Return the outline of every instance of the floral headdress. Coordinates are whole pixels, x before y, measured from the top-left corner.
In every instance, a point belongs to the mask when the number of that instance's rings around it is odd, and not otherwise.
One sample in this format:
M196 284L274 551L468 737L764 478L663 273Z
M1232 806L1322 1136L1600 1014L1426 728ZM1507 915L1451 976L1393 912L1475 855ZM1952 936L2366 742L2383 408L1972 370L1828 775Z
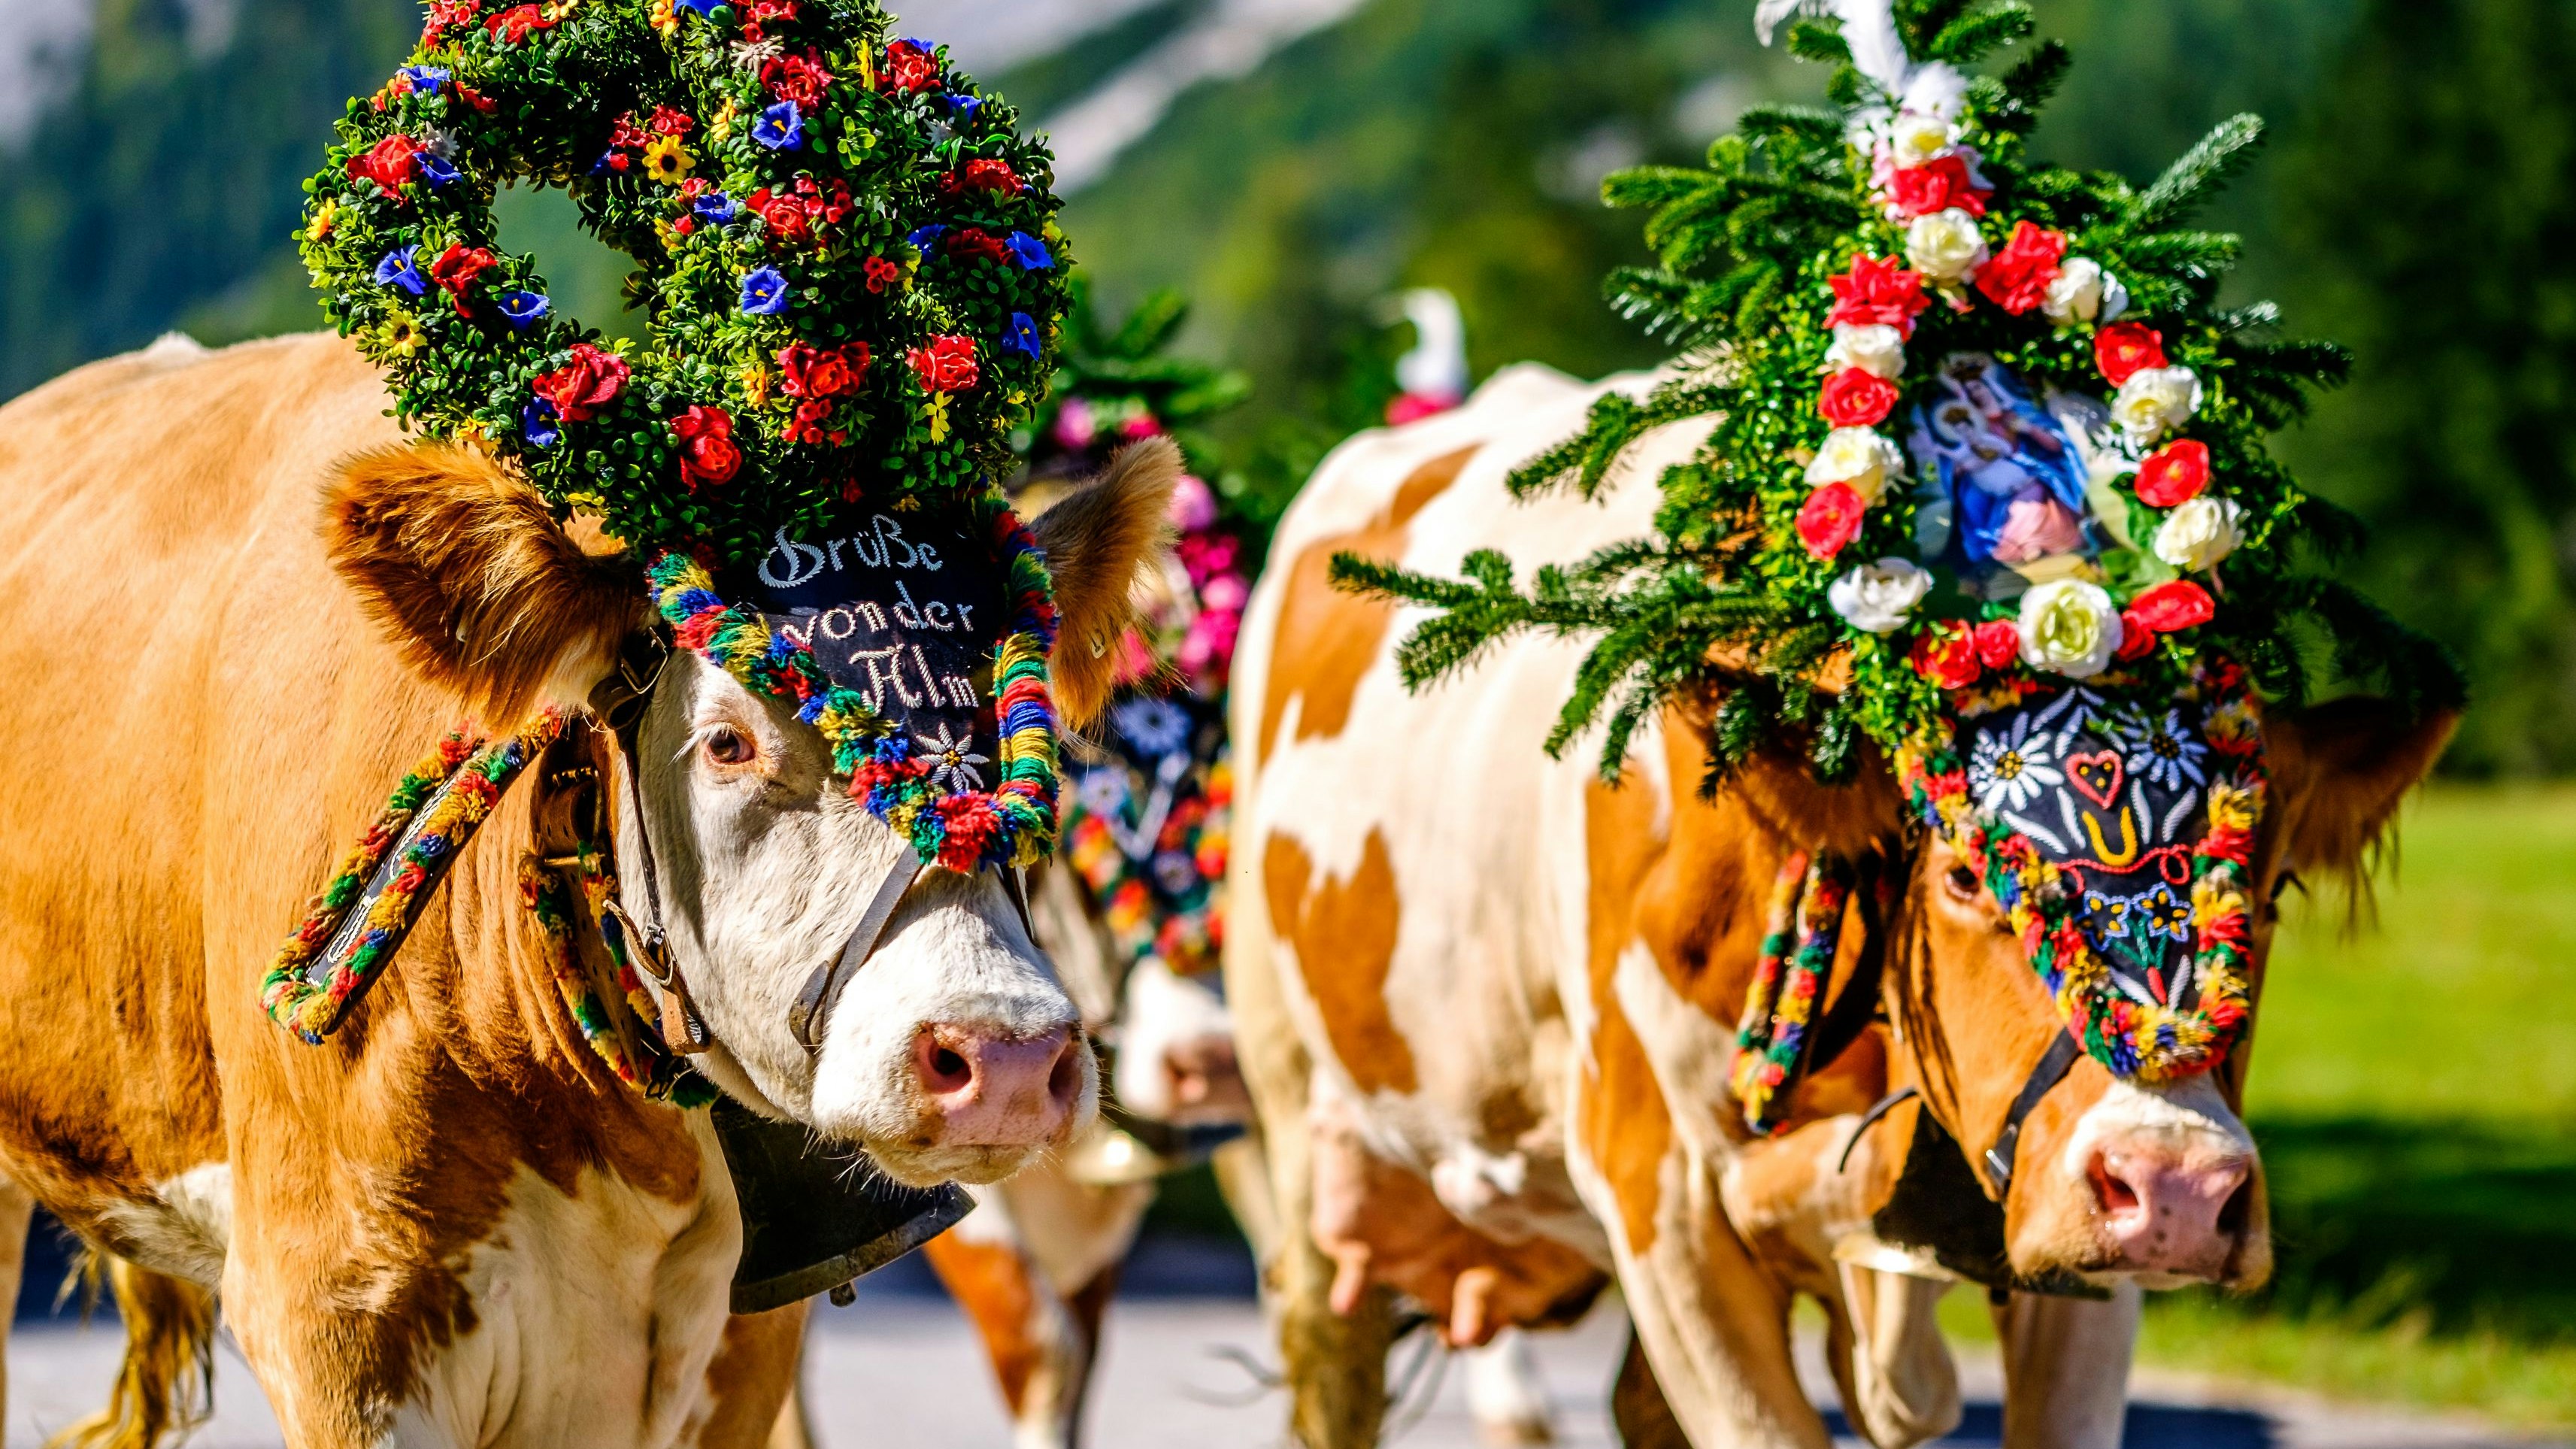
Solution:
M2298 489L2263 443L2348 367L2338 348L2275 338L2275 309L2215 304L2238 240L2181 225L2261 134L2255 117L2226 121L2148 188L2033 163L2025 141L2070 59L2049 40L1997 77L1964 69L2033 31L2027 7L2004 0L1763 0L1763 36L1788 17L1793 52L1834 65L1832 109L1756 106L1698 169L1639 168L1608 179L1609 202L1645 208L1662 265L1614 274L1609 299L1680 352L1673 374L1646 398L1603 397L1582 434L1519 469L1513 489L1598 488L1623 450L1654 426L1714 415L1701 452L1665 473L1656 535L1516 585L1508 559L1484 552L1451 582L1345 557L1340 581L1439 609L1403 646L1407 679L1427 681L1522 627L1601 634L1549 742L1553 752L1606 715L1603 772L1615 777L1638 725L1671 701L1715 685L1710 785L1784 735L1799 737L1819 779L1847 779L1868 739L1894 760L1917 813L1984 873L2080 1041L2114 1073L2157 1082L2219 1062L2244 1023L2246 859L2262 799L2260 711L2364 680L2418 709L2455 705L2463 685L2446 655L2316 568L2359 541L2355 519Z
M1033 863L1052 845L1056 763L1045 663L1056 620L1043 560L994 487L1012 465L1007 440L1043 400L1069 295L1047 151L1019 133L1017 113L950 68L944 48L894 35L874 0L552 0L544 5L433 0L419 48L381 92L352 104L307 206L302 246L334 323L388 373L402 422L508 456L558 509L595 514L611 534L647 555L656 602L681 641L824 729L857 795L940 864ZM643 342L616 345L556 308L529 258L497 249L494 190L514 178L566 188L590 230L637 261L629 292L651 319Z

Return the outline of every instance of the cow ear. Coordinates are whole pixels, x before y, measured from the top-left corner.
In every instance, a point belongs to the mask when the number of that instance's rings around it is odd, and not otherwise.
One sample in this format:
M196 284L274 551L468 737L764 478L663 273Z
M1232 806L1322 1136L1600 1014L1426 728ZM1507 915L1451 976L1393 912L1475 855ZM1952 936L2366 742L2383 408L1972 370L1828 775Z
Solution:
M323 492L322 533L328 557L369 614L423 679L457 693L473 716L494 727L515 724L546 704L578 706L610 668L623 637L642 622L647 600L640 575L623 555L587 552L572 539L527 482L481 451L445 442L377 449L338 466Z
M2456 709L2416 713L2386 699L2350 696L2303 711L2267 714L2264 730L2276 801L2287 809L2283 822L2287 863L2296 870L2351 876L2359 871L2407 793L2428 774L2458 724Z
M1056 708L1069 727L1080 729L1107 705L1122 655L1118 644L1132 621L1131 591L1139 569L1166 542L1171 494L1183 467L1179 450L1169 439L1157 438L1131 446L1119 454L1099 480L1055 503L1030 525L1045 551L1060 619L1058 639L1049 663Z

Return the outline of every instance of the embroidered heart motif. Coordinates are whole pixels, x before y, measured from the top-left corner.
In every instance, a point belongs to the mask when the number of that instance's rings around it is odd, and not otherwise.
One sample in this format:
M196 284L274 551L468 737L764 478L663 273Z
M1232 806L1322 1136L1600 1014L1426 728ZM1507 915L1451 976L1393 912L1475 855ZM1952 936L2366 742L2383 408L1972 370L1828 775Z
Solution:
M2111 809L2124 781L2125 771L2120 751L2107 748L2094 753L2070 755L2066 762L2067 778L2077 791L2103 809Z

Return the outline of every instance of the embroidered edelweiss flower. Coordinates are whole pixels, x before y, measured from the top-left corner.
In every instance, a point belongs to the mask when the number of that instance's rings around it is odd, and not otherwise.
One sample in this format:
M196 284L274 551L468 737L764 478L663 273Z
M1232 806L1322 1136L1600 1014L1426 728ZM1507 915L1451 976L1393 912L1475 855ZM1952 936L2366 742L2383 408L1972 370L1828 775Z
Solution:
M2159 722L2150 710L2132 718L2120 732L2126 771L2132 778L2142 779L2169 790L2205 785L2208 748L2185 723L2179 709L2167 709Z
M971 734L963 739L953 736L944 724L935 733L914 735L915 743L921 748L915 758L931 762L930 781L934 787L951 794L982 790L984 784L975 766L989 763L988 757L971 752Z
M742 41L734 44L731 53L735 66L739 69L756 74L769 62L781 58L785 49L785 41L774 36L756 41Z
M1176 753L1187 744L1190 722L1187 713L1169 699L1141 696L1121 703L1112 710L1113 723L1121 735L1142 755L1161 756Z
M2046 758L2052 739L2046 733L2033 733L2029 715L2016 718L2008 730L1983 733L1976 741L1968 766L1969 785L1984 810L1991 813L2024 809L2048 791L2064 784L2064 774Z

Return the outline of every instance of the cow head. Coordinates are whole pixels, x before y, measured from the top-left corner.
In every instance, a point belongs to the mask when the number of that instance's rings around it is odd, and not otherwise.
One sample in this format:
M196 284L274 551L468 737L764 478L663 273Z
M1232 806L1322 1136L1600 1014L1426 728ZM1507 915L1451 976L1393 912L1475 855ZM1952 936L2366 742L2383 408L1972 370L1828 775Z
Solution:
M819 1049L809 1050L790 1027L790 1010L818 967L836 960L908 844L849 795L819 731L694 654L676 651L660 674L636 732L634 789L617 788L616 854L624 901L640 913L648 848L671 955L717 1045L699 1063L726 1091L756 1109L865 1148L893 1178L912 1184L995 1181L1068 1138L1096 1107L1097 1071L1067 997L996 874L924 870L830 1010ZM478 719L515 722L543 704L580 705L650 614L637 561L577 544L524 481L475 449L435 444L364 455L340 469L326 495L324 533L333 563L421 676L458 694ZM1131 450L1088 493L1052 511L1036 531L1049 557L1061 619L1055 699L1073 723L1098 709L1109 666L1092 644L1124 628L1128 581L1158 538L1178 460L1167 444Z
M2005 1205L2007 1250L2016 1274L2135 1278L2153 1288L2203 1280L2245 1290L2266 1280L2272 1260L2261 1162L2239 1114L2251 1027L2219 1067L2155 1087L2120 1078L2084 1055L2029 1113L2019 1132ZM1935 1112L1991 1184L1985 1156L2002 1136L2016 1098L2067 1025L1984 878L1933 830L1912 862L1911 884L1897 920L1887 983L1906 1062ZM2349 700L2309 711L2268 715L2262 729L2270 789L2249 862L2250 952L2257 994L2277 915L2273 905L2290 876L2356 875L2405 793L2425 775L2449 736L2454 715L2409 719L2378 700Z

